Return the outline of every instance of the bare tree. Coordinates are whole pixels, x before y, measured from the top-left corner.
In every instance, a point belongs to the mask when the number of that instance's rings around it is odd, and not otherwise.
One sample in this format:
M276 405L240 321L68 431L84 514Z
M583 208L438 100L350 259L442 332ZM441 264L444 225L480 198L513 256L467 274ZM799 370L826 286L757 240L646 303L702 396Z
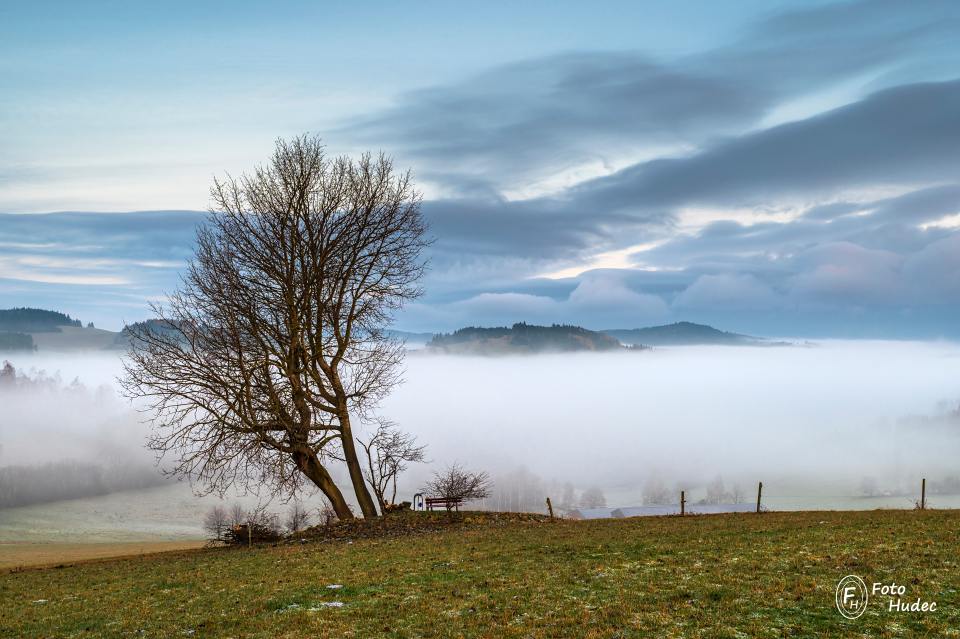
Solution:
M425 460L425 445L417 445L415 436L402 431L389 421L380 420L374 434L366 441L358 440L366 455L367 467L364 472L365 478L373 491L382 513L386 512L387 504L394 504L396 497L398 475L407 469L409 463L419 463Z
M455 463L442 471L435 473L433 478L422 490L429 495L448 499L447 510L451 509L453 505L451 501L465 501L489 498L492 485L489 476L485 471L477 473L464 470L459 464Z
M605 508L607 504L602 490L597 487L590 487L581 494L580 504L582 508Z
M318 515L319 523L324 526L329 526L337 521L337 515L330 505L326 505L318 510Z
M378 514L365 482L353 435L353 418L368 418L377 404L398 382L403 349L382 330L397 309L421 293L416 284L425 269L420 253L427 243L418 195L408 174L397 174L386 156L327 159L318 137L304 136L279 142L269 163L246 176L214 181L213 206L208 223L197 231L196 252L179 289L164 307L153 308L159 321L143 323L131 331L131 349L125 361L124 387L129 397L144 400L154 425L151 448L176 455L175 473L199 478L208 489L222 492L237 482L254 491L265 484L278 494L292 495L307 478L323 492L341 520L352 518L347 502L327 469L333 448L345 462L356 498L364 517Z
M296 532L304 529L309 521L309 514L300 501L294 500L288 508L286 521L285 524L288 532Z
M246 522L248 518L247 513L240 503L234 502L231 506L228 513L228 523L231 528L242 524Z
M209 534L211 541L224 541L226 533L230 529L229 520L229 516L226 510L221 506L215 506L208 511L204 519L204 530Z
M744 493L742 489L739 484L734 484L733 488L731 493L732 503L739 504L743 502L744 498Z
M559 508L561 511L568 512L574 510L576 507L576 496L574 486L569 481L563 484L563 490L559 504Z
M644 484L642 491L642 497L644 505L661 505L670 503L670 494L663 482L657 477L650 477Z
M721 475L718 474L707 486L706 491L705 503L712 504L719 504L724 503L732 499L731 495L727 492Z

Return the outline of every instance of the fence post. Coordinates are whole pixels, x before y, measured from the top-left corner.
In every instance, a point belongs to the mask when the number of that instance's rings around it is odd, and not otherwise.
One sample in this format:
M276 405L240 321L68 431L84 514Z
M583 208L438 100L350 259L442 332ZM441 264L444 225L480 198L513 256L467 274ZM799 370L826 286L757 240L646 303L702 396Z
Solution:
M681 493L680 504L681 516L685 516L685 491L682 490Z
M760 514L761 510L761 505L762 491L763 485L761 480L758 485L758 489L756 507L756 513Z
M554 519L554 513L551 501L549 497L546 498L546 503L548 510L551 521L552 520Z
M921 501L920 506L921 510L925 510L925 500L926 484L926 480L924 477L922 480L921 497Z

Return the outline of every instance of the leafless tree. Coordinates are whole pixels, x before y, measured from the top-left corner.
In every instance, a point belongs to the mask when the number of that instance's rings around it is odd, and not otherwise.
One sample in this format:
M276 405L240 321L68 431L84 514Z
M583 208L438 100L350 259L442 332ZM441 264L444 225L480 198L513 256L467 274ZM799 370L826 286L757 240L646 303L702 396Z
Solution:
M642 491L642 497L644 505L661 505L671 503L670 498L670 494L663 482L657 477L650 477L644 484Z
M309 521L309 514L300 501L295 500L288 506L287 516L285 524L288 532L296 532L304 529Z
M238 526L246 522L248 518L247 512L242 506L241 504L235 502L231 506L228 513L228 523L230 527Z
M860 491L863 496L872 497L879 495L880 492L877 480L873 477L865 476L860 480Z
M211 541L224 541L226 532L230 529L229 520L229 516L226 510L221 506L215 506L208 511L204 519L204 529L209 535Z
M273 512L267 511L267 505L262 504L247 513L248 523L265 530L269 530L278 535L280 534L282 528L279 515Z
M607 504L606 499L601 489L597 487L592 487L585 490L581 496L580 502L581 508L605 508Z
M706 491L705 503L712 504L721 504L731 500L732 496L727 492L721 475L717 475L707 486Z
M422 292L416 285L425 268L420 254L428 242L417 193L408 174L397 174L386 156L327 159L318 137L304 136L278 142L270 163L239 179L216 180L212 189L213 207L208 223L197 231L196 252L179 289L164 307L154 308L158 320L132 330L123 383L129 397L144 400L155 427L150 445L161 454L174 453L174 473L199 478L208 490L221 492L237 482L254 491L263 485L289 497L308 479L324 493L340 519L352 518L347 502L328 471L331 450L345 461L356 499L364 516L378 515L366 485L354 438L353 419L370 417L377 403L398 383L403 348L381 330L399 307Z
M744 493L742 489L739 484L734 484L733 488L731 493L732 503L737 504L743 503L744 499Z
M386 512L386 505L395 503L397 488L397 476L407 469L409 463L419 463L425 460L425 445L417 445L415 436L404 432L388 421L380 420L376 430L366 441L358 439L366 457L367 467L364 472L365 478L373 491L382 513Z
M559 508L561 511L568 512L574 510L576 507L576 496L574 487L570 482L566 482L563 486L563 490L559 504Z
M435 473L433 479L427 483L423 490L427 495L453 500L465 501L488 498L492 484L486 471L477 473L464 470L460 465L455 463L442 471ZM452 508L452 504L448 502L447 507L448 511Z
M337 515L330 505L326 505L318 510L318 517L320 525L329 526L337 521Z

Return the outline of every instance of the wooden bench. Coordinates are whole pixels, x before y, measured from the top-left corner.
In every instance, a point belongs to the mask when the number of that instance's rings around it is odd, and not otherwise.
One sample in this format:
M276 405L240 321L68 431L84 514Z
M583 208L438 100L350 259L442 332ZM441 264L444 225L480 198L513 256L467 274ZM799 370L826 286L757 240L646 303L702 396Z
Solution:
M459 498L428 497L425 499L426 509L432 511L436 507L442 507L447 510L455 508L459 512L459 506L463 500Z

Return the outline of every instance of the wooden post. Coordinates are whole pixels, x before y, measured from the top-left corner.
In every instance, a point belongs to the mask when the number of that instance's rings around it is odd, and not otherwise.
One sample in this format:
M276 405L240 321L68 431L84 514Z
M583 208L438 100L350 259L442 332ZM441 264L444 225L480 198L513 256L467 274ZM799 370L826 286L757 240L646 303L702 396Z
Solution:
M924 477L922 480L921 496L920 509L923 510L925 509L925 500L926 484L926 480Z
M681 516L685 516L685 491L681 490L680 504Z
M554 519L554 513L551 501L549 497L546 498L546 503L548 510L551 521L552 520Z
M758 485L757 501L756 506L756 513L760 514L761 510L761 506L762 490L763 485L761 480Z
M252 547L252 525L250 520L249 518L247 523L248 531L248 547Z

